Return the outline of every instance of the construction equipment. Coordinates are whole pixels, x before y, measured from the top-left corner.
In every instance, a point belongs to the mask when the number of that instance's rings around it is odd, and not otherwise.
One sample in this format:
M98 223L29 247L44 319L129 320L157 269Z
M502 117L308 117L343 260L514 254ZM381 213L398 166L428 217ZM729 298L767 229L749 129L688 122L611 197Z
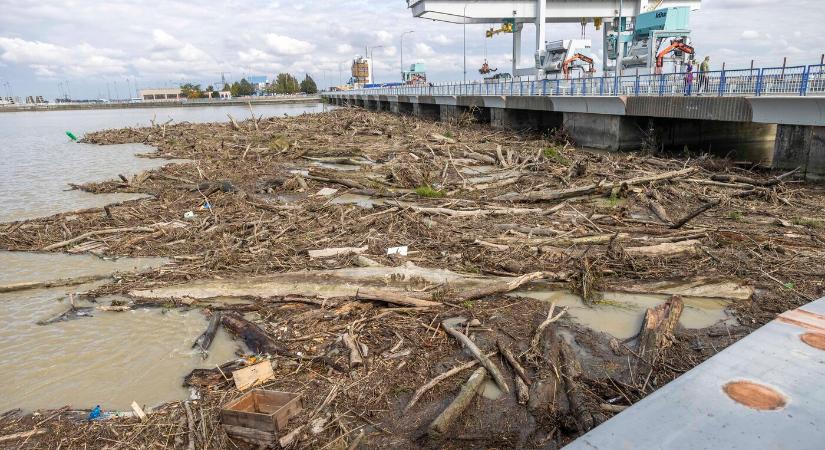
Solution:
M591 57L584 55L580 53L577 53L572 56L564 61L562 65L562 71L566 78L570 78L570 74L571 64L577 61L581 61L589 66L587 70L583 73L588 74L595 73L594 61ZM578 68L583 68L583 66L579 65Z
M613 61L617 61L621 50L622 68L644 68L660 70L659 50L666 40L678 41L689 47L691 31L689 27L690 7L670 7L642 13L633 19L632 36L616 31L620 28L626 31L629 27L626 18L619 24L617 19L605 29L606 35L605 39L607 59ZM688 53L676 50L670 61L676 64L684 64ZM672 49L661 56L671 53ZM663 58L661 65L665 62Z
M675 58L683 58L683 55L691 55L695 55L695 49L681 40L676 39L671 41L670 45L657 54L656 61L656 73L661 73L664 63L665 56L672 52L675 54Z
M486 31L486 37L491 38L498 34L503 33L513 33L515 25L513 21L505 21L500 28L494 29L496 28L491 28Z
M567 78L573 70L581 70L585 73L590 73L594 72L593 61L591 54L591 41L586 39L573 39L548 42L545 48L536 52L536 68L540 69L544 74L563 73Z

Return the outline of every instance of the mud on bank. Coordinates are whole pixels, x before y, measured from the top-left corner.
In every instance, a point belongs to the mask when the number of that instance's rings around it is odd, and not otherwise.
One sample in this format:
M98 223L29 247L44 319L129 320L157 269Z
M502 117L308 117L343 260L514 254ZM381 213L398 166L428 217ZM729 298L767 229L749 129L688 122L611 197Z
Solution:
M408 448L558 448L785 311L822 296L825 228L822 187L795 181L793 174L769 173L706 157L673 159L636 154L599 155L577 150L562 135L493 130L467 122L447 124L343 108L330 113L217 124L161 124L146 128L102 131L85 136L87 142L103 144L142 142L157 147L157 157L192 160L113 181L77 187L92 192L148 193L153 198L0 226L0 246L5 249L89 252L119 256L163 256L176 263L142 275L128 275L97 290L95 294L128 294L136 305L205 309L205 313L244 314L268 336L249 350L271 354L276 378L265 387L303 394L305 410L289 424L297 448L397 447ZM35 416L6 413L0 421L0 437L35 431L7 442L39 448L88 446L92 448L212 447L234 448L217 422L217 408L240 393L216 371L195 373L185 381L201 390L204 399L192 404L191 420L181 402L163 405L144 422L128 418L89 423L76 421L80 415L58 410ZM723 299L735 320L699 330L677 326L622 340L583 326L570 311L543 328L551 303L529 298L525 289L570 290L595 310L623 307L600 293L627 292ZM497 396L490 384L444 433L434 432L431 423L450 404L476 367L468 367L436 385L408 408L415 391L440 373L475 360L442 325L443 319L466 318L460 329L500 371L509 391ZM680 315L678 297L648 314ZM525 372L521 378L501 354L509 349ZM407 256L387 255L388 247L409 246ZM526 275L529 283L508 294L510 283ZM519 378L526 387L528 400L519 403ZM349 339L355 340L362 362L354 361ZM437 306L417 307L413 300L438 302Z

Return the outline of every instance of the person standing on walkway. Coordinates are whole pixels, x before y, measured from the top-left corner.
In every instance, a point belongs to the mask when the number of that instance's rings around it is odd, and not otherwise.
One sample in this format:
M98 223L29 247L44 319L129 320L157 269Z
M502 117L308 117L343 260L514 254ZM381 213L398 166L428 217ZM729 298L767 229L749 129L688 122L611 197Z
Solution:
M709 81L708 74L710 70L710 57L706 56L700 65L699 70L699 92L700 94L708 91L709 87Z
M684 96L690 96L692 92L692 86L694 79L694 68L692 62L688 62L686 66L686 70L684 76Z

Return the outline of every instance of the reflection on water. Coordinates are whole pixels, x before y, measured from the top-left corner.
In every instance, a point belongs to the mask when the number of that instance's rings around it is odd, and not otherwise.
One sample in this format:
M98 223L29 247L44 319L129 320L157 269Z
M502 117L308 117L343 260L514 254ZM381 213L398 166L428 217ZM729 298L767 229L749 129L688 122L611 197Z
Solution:
M250 116L248 106L226 106L220 107L90 110L0 113L0 135L3 139L0 145L0 197L0 222L41 217L65 211L100 206L139 197L131 194L111 194L97 195L76 191L66 191L68 184L116 179L118 174L130 176L143 170L159 167L169 161L136 157L135 154L154 151L151 147L138 144L102 146L73 143L64 132L68 130L79 136L91 131L132 126L148 126L153 118L160 123L172 119L176 122L227 122L227 112L240 121ZM254 106L254 113L265 117L301 114L305 112L321 112L324 106L320 104Z
M32 290L0 294L0 380L0 412L15 408L28 410L69 405L78 408L88 408L99 404L107 410L128 410L132 401L149 406L172 400L185 399L189 392L182 387L182 378L194 368L215 366L233 358L236 345L222 330L217 334L207 361L191 349L192 342L205 329L207 321L199 311L182 312L177 310L143 309L119 313L94 311L92 317L40 326L35 322L56 316L69 308L68 293L86 291L94 285ZM0 252L0 284L66 278L131 270L143 270L164 264L166 260L146 258L105 261L90 255L36 254ZM97 306L87 302L79 302L77 306ZM111 299L101 299L100 304L107 305Z
M580 297L567 291L539 289L524 289L512 294L557 304L557 307L568 306L568 313L573 320L591 329L609 334L619 339L627 339L638 334L647 308L652 308L665 302L670 296L662 295L615 293L604 293L601 301L592 307L586 306ZM679 324L690 329L700 329L714 325L729 318L725 310L729 302L723 299L682 296L685 305Z

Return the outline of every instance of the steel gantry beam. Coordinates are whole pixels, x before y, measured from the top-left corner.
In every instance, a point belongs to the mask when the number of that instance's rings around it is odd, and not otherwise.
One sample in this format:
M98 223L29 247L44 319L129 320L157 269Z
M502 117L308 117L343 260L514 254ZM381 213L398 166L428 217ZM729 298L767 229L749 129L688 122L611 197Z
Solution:
M620 0L442 0L408 0L408 5L414 17L460 24L466 23L479 24L499 23L506 19L514 19L518 23L536 23L543 12L547 23L579 23L582 18L613 18L618 16ZM650 8L657 6L661 8L685 6L697 11L701 5L701 0L628 0L623 2L623 16L634 17ZM466 20L464 13L466 5Z
M541 72L535 68L520 68L522 30L525 23L535 24L535 39L536 49L542 49L546 43L547 23L580 23L584 20L598 18L611 20L619 16L633 18L644 12L654 8L687 7L697 11L701 6L701 0L407 0L408 5L414 17L459 24L497 24L506 20L514 20L512 70L513 76L541 76ZM606 35L610 23L603 29Z

